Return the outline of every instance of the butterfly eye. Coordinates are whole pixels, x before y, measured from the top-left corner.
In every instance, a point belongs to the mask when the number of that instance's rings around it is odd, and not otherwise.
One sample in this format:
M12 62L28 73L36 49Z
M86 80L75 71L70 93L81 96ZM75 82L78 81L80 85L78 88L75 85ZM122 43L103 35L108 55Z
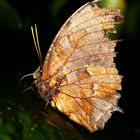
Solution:
M36 79L40 77L41 77L42 73L41 66L39 66L35 72L33 74L33 78Z
M41 71L38 71L33 74L33 78L36 79L40 77L41 77L42 73Z

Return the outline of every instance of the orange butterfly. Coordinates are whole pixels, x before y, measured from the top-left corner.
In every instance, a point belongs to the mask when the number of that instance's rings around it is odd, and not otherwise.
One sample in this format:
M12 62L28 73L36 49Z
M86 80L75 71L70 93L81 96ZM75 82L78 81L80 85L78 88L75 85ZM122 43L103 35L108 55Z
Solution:
M56 36L51 45L48 52L43 65L37 69L34 73L35 85L40 95L45 101L50 102L53 107L55 107L66 115L72 120L88 129L89 131L93 132L100 128L103 128L108 119L109 119L114 111L121 111L117 104L120 94L116 92L121 89L121 84L122 76L119 75L117 70L113 61L115 56L114 49L116 45L117 40L111 40L108 36L108 32L112 32L115 33L115 24L118 24L122 22L123 18L120 14L120 9L116 8L99 8L95 1L93 1L86 4L77 10L64 24ZM41 59L41 53L38 47L38 53ZM37 39L35 43L39 44ZM37 34L35 29L35 33L37 37Z

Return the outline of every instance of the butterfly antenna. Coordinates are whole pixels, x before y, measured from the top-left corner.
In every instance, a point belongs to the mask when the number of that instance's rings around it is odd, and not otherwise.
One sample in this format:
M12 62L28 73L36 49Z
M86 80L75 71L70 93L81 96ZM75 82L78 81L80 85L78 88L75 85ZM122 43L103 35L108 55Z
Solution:
M31 26L31 30L34 43L36 49L39 59L41 65L42 67L43 62L42 61L42 57L39 43L38 34L37 30L37 26L35 23L35 27Z

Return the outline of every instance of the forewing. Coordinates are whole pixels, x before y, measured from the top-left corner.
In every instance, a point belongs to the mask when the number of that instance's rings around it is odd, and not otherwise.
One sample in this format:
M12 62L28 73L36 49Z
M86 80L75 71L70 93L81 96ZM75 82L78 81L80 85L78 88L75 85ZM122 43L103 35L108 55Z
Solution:
M121 18L120 13L120 10L117 8L99 8L95 2L90 2L85 5L76 11L64 24L58 33L53 41L45 59L43 69L43 74L42 79L46 80L50 80L54 81L49 83L52 88L55 83L56 79L60 79L72 71L91 64L95 65L110 66L114 65L113 62L113 57L115 56L114 52L114 48L116 45L116 41L111 41L108 37L107 32L111 31L114 32L114 25L120 22L120 18ZM119 19L115 17L120 17Z

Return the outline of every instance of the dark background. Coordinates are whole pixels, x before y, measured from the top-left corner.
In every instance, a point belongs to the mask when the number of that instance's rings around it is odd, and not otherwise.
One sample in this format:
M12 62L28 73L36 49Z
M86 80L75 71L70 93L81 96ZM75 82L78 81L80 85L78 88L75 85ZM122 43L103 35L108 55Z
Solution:
M111 139L131 139L135 140L140 138L140 118L139 111L140 106L139 104L140 100L139 96L140 92L139 88L140 86L140 70L139 66L140 62L140 43L139 28L140 20L139 16L140 12L140 0L126 0L124 5L120 5L125 16L125 22L122 26L119 38L123 39L123 41L118 43L117 51L118 53L116 61L120 74L124 76L122 84L123 88L121 92L122 97L119 102L120 107L124 110L124 114L114 113L112 117L107 124L104 130L95 132L94 134L90 134L84 129L70 121L57 111L53 111L49 106L48 115L48 121L44 120L44 115L42 115L42 103L39 98L33 95L33 93L29 94L22 94L21 89L19 86L19 80L23 75L34 72L39 65L40 64L34 46L30 29L30 27L36 23L38 27L38 31L41 49L43 58L44 58L51 43L56 34L67 18L77 9L89 0L55 0L47 1L39 0L41 1L33 0L0 0L0 72L1 76L0 85L0 140L23 139L37 139L44 140L45 138L54 139L63 139L68 138L68 134L72 134L74 138L69 137L69 139L94 139L98 140ZM34 128L34 131L30 132L30 128ZM41 121L38 123L38 115ZM65 126L65 121L67 122ZM34 136L29 136L31 134ZM27 80L31 80L27 78Z

